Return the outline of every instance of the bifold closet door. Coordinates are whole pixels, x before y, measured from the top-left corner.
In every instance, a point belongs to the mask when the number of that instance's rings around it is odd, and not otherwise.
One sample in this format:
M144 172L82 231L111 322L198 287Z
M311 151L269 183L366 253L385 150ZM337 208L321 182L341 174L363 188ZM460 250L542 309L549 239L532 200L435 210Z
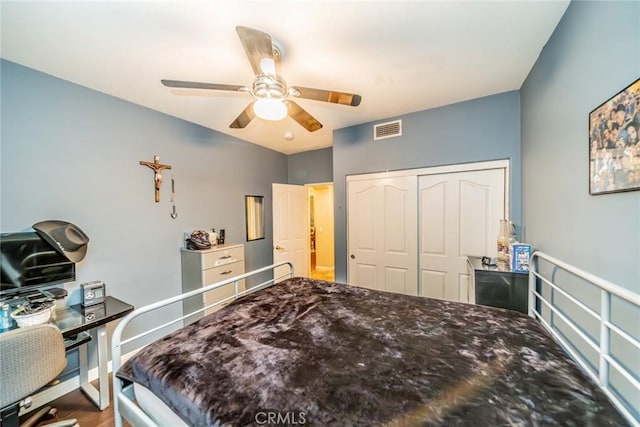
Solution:
M418 180L419 194L419 236L420 294L424 296L455 301L472 302L472 298L466 260L467 255L495 255L499 220L505 217L505 168L483 170L426 175L420 176Z
M417 176L408 176L366 180L348 181L348 283L369 288L413 295L417 293Z

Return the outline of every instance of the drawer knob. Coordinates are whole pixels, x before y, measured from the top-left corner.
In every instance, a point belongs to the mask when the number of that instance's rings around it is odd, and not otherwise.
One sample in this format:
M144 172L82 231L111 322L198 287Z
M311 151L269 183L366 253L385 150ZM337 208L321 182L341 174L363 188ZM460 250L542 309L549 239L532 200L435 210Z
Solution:
M221 272L220 275L227 275L233 272L231 271L233 270L229 270L227 271Z
M219 258L220 259L228 259L232 257L231 255L226 255Z

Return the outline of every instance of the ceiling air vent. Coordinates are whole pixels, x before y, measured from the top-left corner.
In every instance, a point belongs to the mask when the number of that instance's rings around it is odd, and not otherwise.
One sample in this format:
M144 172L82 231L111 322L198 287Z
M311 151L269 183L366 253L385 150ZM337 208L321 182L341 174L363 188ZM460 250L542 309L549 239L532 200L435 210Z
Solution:
M374 140L378 140L388 138L400 136L402 135L402 120L397 120L395 121L374 125Z

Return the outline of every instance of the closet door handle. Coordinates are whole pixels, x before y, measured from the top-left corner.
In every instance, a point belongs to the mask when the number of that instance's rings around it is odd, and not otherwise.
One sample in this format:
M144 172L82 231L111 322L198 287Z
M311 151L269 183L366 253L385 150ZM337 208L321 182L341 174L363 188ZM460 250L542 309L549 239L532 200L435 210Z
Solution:
M351 259L355 259L355 255L353 254L351 254L350 257Z
M276 245L275 248L275 250L284 250L284 247L282 247L278 245Z

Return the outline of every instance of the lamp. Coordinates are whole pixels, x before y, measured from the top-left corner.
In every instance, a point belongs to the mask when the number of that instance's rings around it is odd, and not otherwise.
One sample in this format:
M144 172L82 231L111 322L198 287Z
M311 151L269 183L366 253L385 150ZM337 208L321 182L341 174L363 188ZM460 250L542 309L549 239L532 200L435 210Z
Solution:
M261 118L266 120L270 120L274 121L281 120L286 117L287 113L287 108L281 100L269 98L261 98L256 101L254 105L254 111L257 116Z

